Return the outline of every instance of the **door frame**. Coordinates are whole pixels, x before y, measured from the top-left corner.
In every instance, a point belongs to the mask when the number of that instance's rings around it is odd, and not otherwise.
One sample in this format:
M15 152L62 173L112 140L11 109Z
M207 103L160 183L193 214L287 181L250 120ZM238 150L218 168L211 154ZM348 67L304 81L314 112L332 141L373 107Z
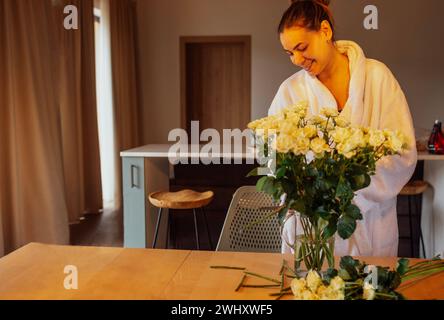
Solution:
M180 36L180 62L179 60L180 69L180 121L182 129L187 130L187 112L186 91L187 85L186 81L187 77L186 70L186 44L211 43L239 43L243 44L244 52L245 56L250 58L244 66L244 72L246 76L247 88L244 93L247 97L247 104L249 109L247 113L249 116L249 122L251 119L251 103L252 99L251 66L252 62L251 47L251 35L238 35L236 36Z

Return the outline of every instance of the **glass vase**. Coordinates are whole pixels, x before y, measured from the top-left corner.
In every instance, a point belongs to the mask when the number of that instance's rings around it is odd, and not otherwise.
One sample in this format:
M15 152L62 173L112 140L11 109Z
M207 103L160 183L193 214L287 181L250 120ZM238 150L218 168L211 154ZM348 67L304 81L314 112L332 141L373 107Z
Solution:
M304 233L296 233L294 248L294 264L296 275L303 276L310 270L314 270L320 273L327 268L334 268L335 261L334 256L335 237L324 238L321 231L316 228L307 218L299 218L297 222L301 225L302 228L296 228L297 231L302 229Z

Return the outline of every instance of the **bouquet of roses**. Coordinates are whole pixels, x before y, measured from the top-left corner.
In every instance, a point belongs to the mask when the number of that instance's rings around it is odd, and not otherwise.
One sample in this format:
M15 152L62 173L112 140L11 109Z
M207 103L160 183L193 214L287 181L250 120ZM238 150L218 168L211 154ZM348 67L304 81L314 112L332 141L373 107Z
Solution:
M370 266L365 263L348 256L341 258L339 270L329 268L322 278L316 271L311 270L305 278L294 278L291 282L291 290L281 292L285 294L291 292L294 296L294 300L402 300L406 299L399 291L400 288L405 287L419 281L428 276L434 275L438 273L444 272L444 261L439 256L431 260L419 262L410 266L410 260L404 258L399 260L395 269L390 270L389 268L378 266Z
M377 161L385 156L400 154L407 146L407 141L401 133L387 130L373 130L368 128L354 127L341 117L336 109L324 108L318 116L309 116L307 102L285 108L281 113L251 122L248 127L253 131L255 140L261 154L270 159L267 164L270 169L267 175L258 180L256 188L273 196L276 201L282 201L278 213L281 222L284 222L288 212L298 212L304 235L298 236L294 244L296 268L303 261L307 269L314 269L320 271L325 259L332 268L334 266L333 239L336 231L343 240L349 238L355 230L357 221L363 218L359 208L351 202L355 196L355 192L370 185L371 177L375 173ZM248 175L258 175L260 168L257 168Z
M428 277L444 272L444 261L438 256L431 260L420 261L412 264L407 258L399 259L396 267L392 269L385 267L370 265L348 256L340 258L339 269L329 268L324 274L314 270L310 270L305 277L300 277L287 263L284 258L279 274L281 279L252 272L243 267L223 266L211 266L211 268L220 269L238 270L243 273L241 280L235 291L246 289L275 289L279 291L268 294L279 299L290 294L296 300L402 300L406 299L401 291ZM260 279L260 283L256 283L256 279ZM267 284L262 283L265 279Z

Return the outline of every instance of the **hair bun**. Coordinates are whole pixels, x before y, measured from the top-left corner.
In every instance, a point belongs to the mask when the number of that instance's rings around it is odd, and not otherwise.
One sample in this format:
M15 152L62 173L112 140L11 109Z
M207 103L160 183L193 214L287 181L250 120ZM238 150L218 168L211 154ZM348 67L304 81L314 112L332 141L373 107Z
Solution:
M331 1L329 0L314 0L312 1L317 2L328 7Z
M291 3L293 3L307 1L311 1L328 7L331 1L332 0L291 0Z

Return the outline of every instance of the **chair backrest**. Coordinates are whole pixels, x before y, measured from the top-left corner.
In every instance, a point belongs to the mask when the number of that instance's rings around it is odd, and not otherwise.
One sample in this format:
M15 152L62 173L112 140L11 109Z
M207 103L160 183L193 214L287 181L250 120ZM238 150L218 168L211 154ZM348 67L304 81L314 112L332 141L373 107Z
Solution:
M245 186L238 189L235 193L229 208L221 234L216 250L217 251L261 252L281 252L281 246L282 244L280 227L277 215L273 215L271 218L263 219L266 216L270 214L277 205L269 195L263 192L257 191L255 186ZM258 221L262 222L254 223Z

